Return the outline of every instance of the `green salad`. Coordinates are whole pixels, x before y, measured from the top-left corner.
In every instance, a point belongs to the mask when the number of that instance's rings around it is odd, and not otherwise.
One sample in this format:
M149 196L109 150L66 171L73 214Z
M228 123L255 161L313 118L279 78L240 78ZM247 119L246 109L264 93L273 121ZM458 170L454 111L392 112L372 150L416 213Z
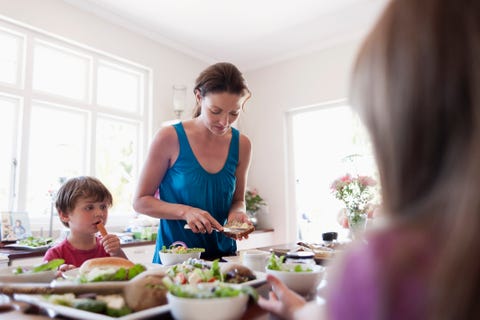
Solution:
M313 270L308 265L298 264L289 264L285 263L285 256L283 255L279 257L276 256L274 252L270 257L267 265L267 269L272 270L280 271L293 272L312 272Z
M17 244L23 245L35 248L49 245L53 243L54 239L50 237L45 238L41 237L33 237L31 236L17 241Z
M189 285L191 284L181 285L176 284L166 281L165 283L170 293L175 296L183 298L202 299L222 298L231 297L235 297L241 295L248 295L256 301L258 298L258 294L254 288L250 286L244 286L238 287L224 284L204 285L206 284Z
M189 248L182 246L170 246L167 250L167 247L166 246L162 246L162 248L160 251L160 252L167 253L184 254L188 253L201 252L205 252L205 249L203 248Z
M40 272L53 270L57 270L59 266L60 266L65 263L64 259L54 259L50 261L36 266L32 268L22 267L18 267L12 272L17 275L19 274L36 273Z

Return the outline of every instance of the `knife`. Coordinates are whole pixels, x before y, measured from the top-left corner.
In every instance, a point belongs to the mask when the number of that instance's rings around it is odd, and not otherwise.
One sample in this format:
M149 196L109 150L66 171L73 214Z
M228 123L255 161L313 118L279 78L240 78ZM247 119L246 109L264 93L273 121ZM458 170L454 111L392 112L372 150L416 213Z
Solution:
M106 286L102 285L94 286L88 284L82 285L66 285L56 286L51 284L33 283L0 283L0 293L11 295L16 293L21 294L57 294L72 293L81 294L86 293L109 294L122 293L127 282L119 282L117 283L110 283Z

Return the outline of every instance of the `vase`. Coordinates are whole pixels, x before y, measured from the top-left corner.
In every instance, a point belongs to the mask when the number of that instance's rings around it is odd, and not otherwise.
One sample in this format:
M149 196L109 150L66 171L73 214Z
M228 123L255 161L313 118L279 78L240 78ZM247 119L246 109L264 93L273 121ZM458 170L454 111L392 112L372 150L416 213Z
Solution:
M363 213L347 213L348 222L350 233L352 237L353 240L361 239L362 238L366 228L367 218L367 214Z
M256 216L257 213L258 212L254 211L247 210L247 213L249 220L253 225L255 227L257 226L258 220Z

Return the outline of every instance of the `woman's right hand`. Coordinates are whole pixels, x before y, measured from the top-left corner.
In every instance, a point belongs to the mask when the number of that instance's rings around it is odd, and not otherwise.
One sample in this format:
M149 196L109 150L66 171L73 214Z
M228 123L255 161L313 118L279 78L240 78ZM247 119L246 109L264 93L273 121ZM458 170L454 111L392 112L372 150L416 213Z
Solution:
M187 207L184 213L184 218L192 231L196 233L207 233L209 234L213 232L213 230L219 230L220 232L224 228L219 224L217 220L210 215L207 211L198 208L192 207Z

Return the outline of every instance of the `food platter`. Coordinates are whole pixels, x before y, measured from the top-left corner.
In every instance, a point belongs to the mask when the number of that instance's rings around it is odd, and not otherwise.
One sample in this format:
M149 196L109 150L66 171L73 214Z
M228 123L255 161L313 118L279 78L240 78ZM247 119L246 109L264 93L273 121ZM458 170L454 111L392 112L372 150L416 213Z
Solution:
M48 310L51 317L52 313L77 319L94 320L132 320L146 318L156 316L164 313L169 312L170 308L168 304L144 310L132 313L128 315L120 317L112 317L105 315L77 309L65 306L53 304L45 300L42 295L35 295L15 294L14 299L18 301L23 301Z

